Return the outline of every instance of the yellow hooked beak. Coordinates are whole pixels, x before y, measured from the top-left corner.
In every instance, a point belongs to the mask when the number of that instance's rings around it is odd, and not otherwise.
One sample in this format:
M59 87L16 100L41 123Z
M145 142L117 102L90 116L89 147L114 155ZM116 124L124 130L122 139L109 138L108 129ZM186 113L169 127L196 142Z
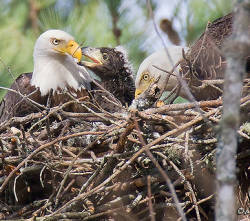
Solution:
M149 78L145 80L145 78L144 80L142 75L142 78L140 82L138 87L137 88L135 92L135 98L137 98L149 88L151 84L155 82L155 78L154 77L150 78L149 76Z
M142 92L142 90L140 89L136 89L135 94L135 98L138 98L139 96Z
M70 40L67 44L62 47L59 48L55 48L55 50L60 52L61 53L67 53L73 57L74 58L75 58L80 62L82 57L82 53L81 48L78 43L77 44L74 40Z

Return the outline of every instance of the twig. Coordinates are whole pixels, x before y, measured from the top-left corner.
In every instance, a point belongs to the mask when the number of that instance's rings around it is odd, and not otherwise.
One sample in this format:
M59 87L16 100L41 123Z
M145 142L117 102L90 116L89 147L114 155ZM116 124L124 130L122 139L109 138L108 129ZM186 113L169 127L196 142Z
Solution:
M155 214L153 210L152 199L151 184L151 178L149 175L147 178L148 194L148 198L149 208L151 221L155 221Z
M11 172L8 176L4 181L0 188L0 193L2 193L2 192L9 181L14 174L29 160L33 157L39 152L44 149L51 146L60 141L66 140L71 138L86 135L101 135L105 133L106 132L99 132L83 131L85 132L74 133L76 134L69 135L55 139L52 141L43 145L42 145L35 150L27 157L13 170Z
M171 181L168 176L165 172L161 167L150 151L145 142L142 136L141 135L141 131L140 129L137 121L133 121L135 122L135 126L138 131L138 136L141 142L145 149L145 151L150 158L161 174L164 178L169 188L174 200L178 212L184 221L186 220L186 218L182 209L180 206L180 203L177 196L174 188L171 182Z
M97 141L97 139L91 143L86 147L81 150L73 159L67 170L63 179L61 182L60 186L55 199L55 205L57 206L60 194L65 183L73 166L73 165L81 154L82 154L92 147Z

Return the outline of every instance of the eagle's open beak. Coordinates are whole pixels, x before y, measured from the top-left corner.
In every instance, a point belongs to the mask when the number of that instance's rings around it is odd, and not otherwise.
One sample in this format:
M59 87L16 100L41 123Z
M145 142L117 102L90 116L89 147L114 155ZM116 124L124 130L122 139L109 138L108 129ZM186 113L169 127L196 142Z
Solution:
M101 65L103 64L102 61L102 54L100 50L101 49L98 49L90 47L83 47L82 50L82 55L83 55L91 60L93 62L83 61L81 62L85 65L84 66L92 68L91 67L99 66L97 65Z
M82 53L81 48L78 43L77 44L74 40L70 40L67 44L61 47L57 48L55 48L55 50L63 54L66 53L70 55L74 58L75 58L80 62L82 57Z

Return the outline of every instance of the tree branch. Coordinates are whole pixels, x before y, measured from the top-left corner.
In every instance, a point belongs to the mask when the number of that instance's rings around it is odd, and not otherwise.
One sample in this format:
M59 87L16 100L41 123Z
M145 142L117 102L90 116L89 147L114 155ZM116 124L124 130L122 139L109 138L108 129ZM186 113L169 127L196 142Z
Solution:
M240 101L243 84L243 80L245 73L246 62L245 59L250 50L249 28L250 24L250 0L238 0L238 4L236 10L233 27L233 32L231 37L225 47L225 53L228 65L226 70L223 99L223 115L221 125L220 137L217 150L217 191L216 220L225 221L236 220L236 213L235 202L236 200L234 190L236 183L236 158L235 158L237 150L237 131L239 127L240 117Z

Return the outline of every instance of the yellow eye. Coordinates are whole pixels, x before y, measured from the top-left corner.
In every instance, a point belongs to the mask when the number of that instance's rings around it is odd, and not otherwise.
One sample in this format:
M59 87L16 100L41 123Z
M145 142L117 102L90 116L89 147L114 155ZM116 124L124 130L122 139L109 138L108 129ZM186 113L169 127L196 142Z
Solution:
M143 76L143 80L148 81L149 81L149 74L144 74Z
M51 42L53 45L58 45L60 42L60 40L58 39L52 39Z
M106 60L108 59L108 54L107 53L103 53L103 59Z

